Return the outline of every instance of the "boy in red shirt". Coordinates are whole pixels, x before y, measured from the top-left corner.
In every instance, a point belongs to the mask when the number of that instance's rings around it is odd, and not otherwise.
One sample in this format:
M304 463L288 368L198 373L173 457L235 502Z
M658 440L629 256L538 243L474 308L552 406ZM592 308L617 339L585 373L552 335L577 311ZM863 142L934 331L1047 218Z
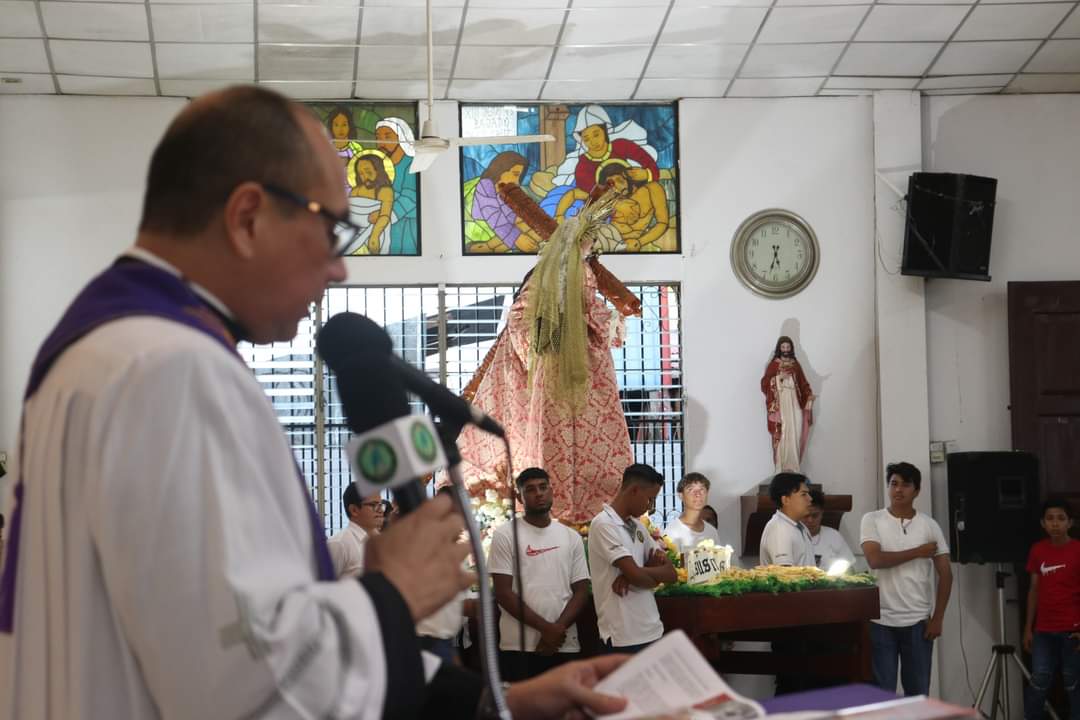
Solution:
M1024 720L1034 720L1044 717L1044 703L1056 669L1061 668L1070 709L1070 720L1080 720L1080 542L1068 536L1073 523L1072 512L1067 502L1061 499L1051 499L1044 502L1041 524L1048 536L1032 546L1026 566L1031 578L1024 635L1024 646L1032 655L1032 677L1025 695Z

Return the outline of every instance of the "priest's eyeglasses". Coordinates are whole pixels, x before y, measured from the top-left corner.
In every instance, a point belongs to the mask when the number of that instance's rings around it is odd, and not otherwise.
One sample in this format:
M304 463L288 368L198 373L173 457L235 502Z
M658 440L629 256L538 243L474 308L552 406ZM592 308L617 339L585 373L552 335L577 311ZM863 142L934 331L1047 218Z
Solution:
M358 239L363 230L349 219L347 210L344 217L337 216L323 207L320 203L288 190L269 184L263 184L262 187L270 194L290 202L295 205L321 217L329 222L328 231L328 238L332 253L336 256L343 256Z

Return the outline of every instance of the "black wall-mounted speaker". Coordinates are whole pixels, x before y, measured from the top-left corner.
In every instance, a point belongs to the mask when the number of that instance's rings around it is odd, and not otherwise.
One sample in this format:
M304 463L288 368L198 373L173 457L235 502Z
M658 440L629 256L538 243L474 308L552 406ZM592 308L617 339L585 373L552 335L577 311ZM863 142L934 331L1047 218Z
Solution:
M990 281L989 264L997 179L965 174L920 172L912 174L909 180L906 225L901 273L907 275L983 280Z

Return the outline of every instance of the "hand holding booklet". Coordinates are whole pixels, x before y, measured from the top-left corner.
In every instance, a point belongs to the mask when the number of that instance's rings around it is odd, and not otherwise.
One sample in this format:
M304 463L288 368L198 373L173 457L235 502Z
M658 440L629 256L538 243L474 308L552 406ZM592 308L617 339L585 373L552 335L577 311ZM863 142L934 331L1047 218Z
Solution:
M716 672L682 631L676 629L630 659L598 684L595 690L627 698L627 707L619 713L601 716L602 720L747 720L766 717L766 711L759 703L735 693ZM820 720L826 718L869 720L942 720L948 718L970 718L978 715L974 709L960 707L922 696L894 699L869 705L822 711L818 710L776 714L768 716L780 720Z
M761 705L737 694L726 684L680 629L669 633L625 663L597 685L595 690L625 697L628 701L627 707L619 713L601 716L605 720L694 720L698 718L747 719L765 717L765 712Z

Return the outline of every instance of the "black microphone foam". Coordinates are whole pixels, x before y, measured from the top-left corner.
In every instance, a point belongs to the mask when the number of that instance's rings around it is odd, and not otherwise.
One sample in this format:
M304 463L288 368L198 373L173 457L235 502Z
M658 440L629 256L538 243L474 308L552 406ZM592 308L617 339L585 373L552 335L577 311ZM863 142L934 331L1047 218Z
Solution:
M404 385L394 371L389 367L384 355L368 352L342 357L337 357L333 363L326 359L327 364L334 373L338 392L348 426L354 434L361 434L378 426L409 415L410 410Z

